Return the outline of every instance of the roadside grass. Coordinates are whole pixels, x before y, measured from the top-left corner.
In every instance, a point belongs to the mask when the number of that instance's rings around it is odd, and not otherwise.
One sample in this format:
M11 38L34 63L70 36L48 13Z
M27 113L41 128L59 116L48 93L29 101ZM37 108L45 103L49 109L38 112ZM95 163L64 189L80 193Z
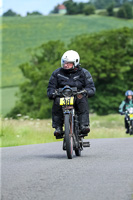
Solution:
M124 117L118 114L114 114L103 116L98 116L94 114L95 115L91 115L90 119L91 131L90 135L86 138L114 138L129 137L129 135L125 134L124 121Z
M17 146L22 145L36 144L43 143L47 143L52 142L61 141L63 140L56 140L54 136L53 135L54 130L52 127L52 123L51 119L43 120L36 119L36 120L31 119L30 120L28 116L24 116L17 120L9 119L6 118L1 120L1 131L0 135L1 143L1 147ZM90 114L91 131L89 135L86 139L107 138L111 138L132 137L132 136L125 134L124 121L123 117L118 114L109 115L105 116L98 116L95 114Z
M18 120L9 119L5 118L6 119L2 120L0 137L1 139L1 147L15 146L32 144L45 143L53 142L56 141L52 133L53 132L51 126L51 120L43 120L35 119L37 120L30 119L26 119L26 115L25 118L22 118Z

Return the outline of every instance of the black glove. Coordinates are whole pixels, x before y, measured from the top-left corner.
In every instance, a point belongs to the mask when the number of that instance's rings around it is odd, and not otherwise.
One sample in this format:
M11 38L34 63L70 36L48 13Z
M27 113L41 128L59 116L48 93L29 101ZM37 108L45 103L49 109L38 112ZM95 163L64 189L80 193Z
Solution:
M88 93L87 90L84 89L82 94L84 95L82 96L88 97Z
M56 97L58 93L56 89L55 92L54 92L50 94L49 95L49 99L51 99L51 100L56 98Z
M119 114L124 115L125 115L125 112L122 112Z
M58 95L58 91L56 89L54 93L52 93L52 99L55 99Z

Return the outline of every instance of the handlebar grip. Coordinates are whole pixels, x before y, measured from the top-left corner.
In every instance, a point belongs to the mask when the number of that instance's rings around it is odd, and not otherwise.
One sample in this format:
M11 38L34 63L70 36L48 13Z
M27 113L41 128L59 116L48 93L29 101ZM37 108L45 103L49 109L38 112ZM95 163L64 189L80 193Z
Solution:
M87 91L86 90L82 90L76 93L78 94L82 94L83 93L87 94Z

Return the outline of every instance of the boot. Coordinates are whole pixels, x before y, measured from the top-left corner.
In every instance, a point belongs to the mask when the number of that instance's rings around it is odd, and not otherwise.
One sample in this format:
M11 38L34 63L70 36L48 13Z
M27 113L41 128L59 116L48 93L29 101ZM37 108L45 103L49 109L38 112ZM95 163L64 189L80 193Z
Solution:
M88 136L88 134L90 131L90 127L88 126L82 125L81 128L81 135L86 136Z
M129 132L129 128L127 128L126 133L127 135Z
M57 139L63 138L62 137L62 127L57 127L55 130L54 135L56 138Z

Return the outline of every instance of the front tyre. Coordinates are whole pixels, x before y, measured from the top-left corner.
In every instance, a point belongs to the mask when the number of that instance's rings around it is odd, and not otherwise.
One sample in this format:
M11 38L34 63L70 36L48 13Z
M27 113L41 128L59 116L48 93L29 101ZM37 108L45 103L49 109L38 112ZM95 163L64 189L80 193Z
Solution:
M130 135L133 135L133 121L132 119L131 124Z
M80 149L76 149L75 152L76 157L77 156L81 156L81 150Z
M65 123L65 134L66 148L67 155L68 159L72 159L73 155L73 139L72 134L70 130L70 127L71 123L69 114L66 114L65 117L65 121L64 119Z

